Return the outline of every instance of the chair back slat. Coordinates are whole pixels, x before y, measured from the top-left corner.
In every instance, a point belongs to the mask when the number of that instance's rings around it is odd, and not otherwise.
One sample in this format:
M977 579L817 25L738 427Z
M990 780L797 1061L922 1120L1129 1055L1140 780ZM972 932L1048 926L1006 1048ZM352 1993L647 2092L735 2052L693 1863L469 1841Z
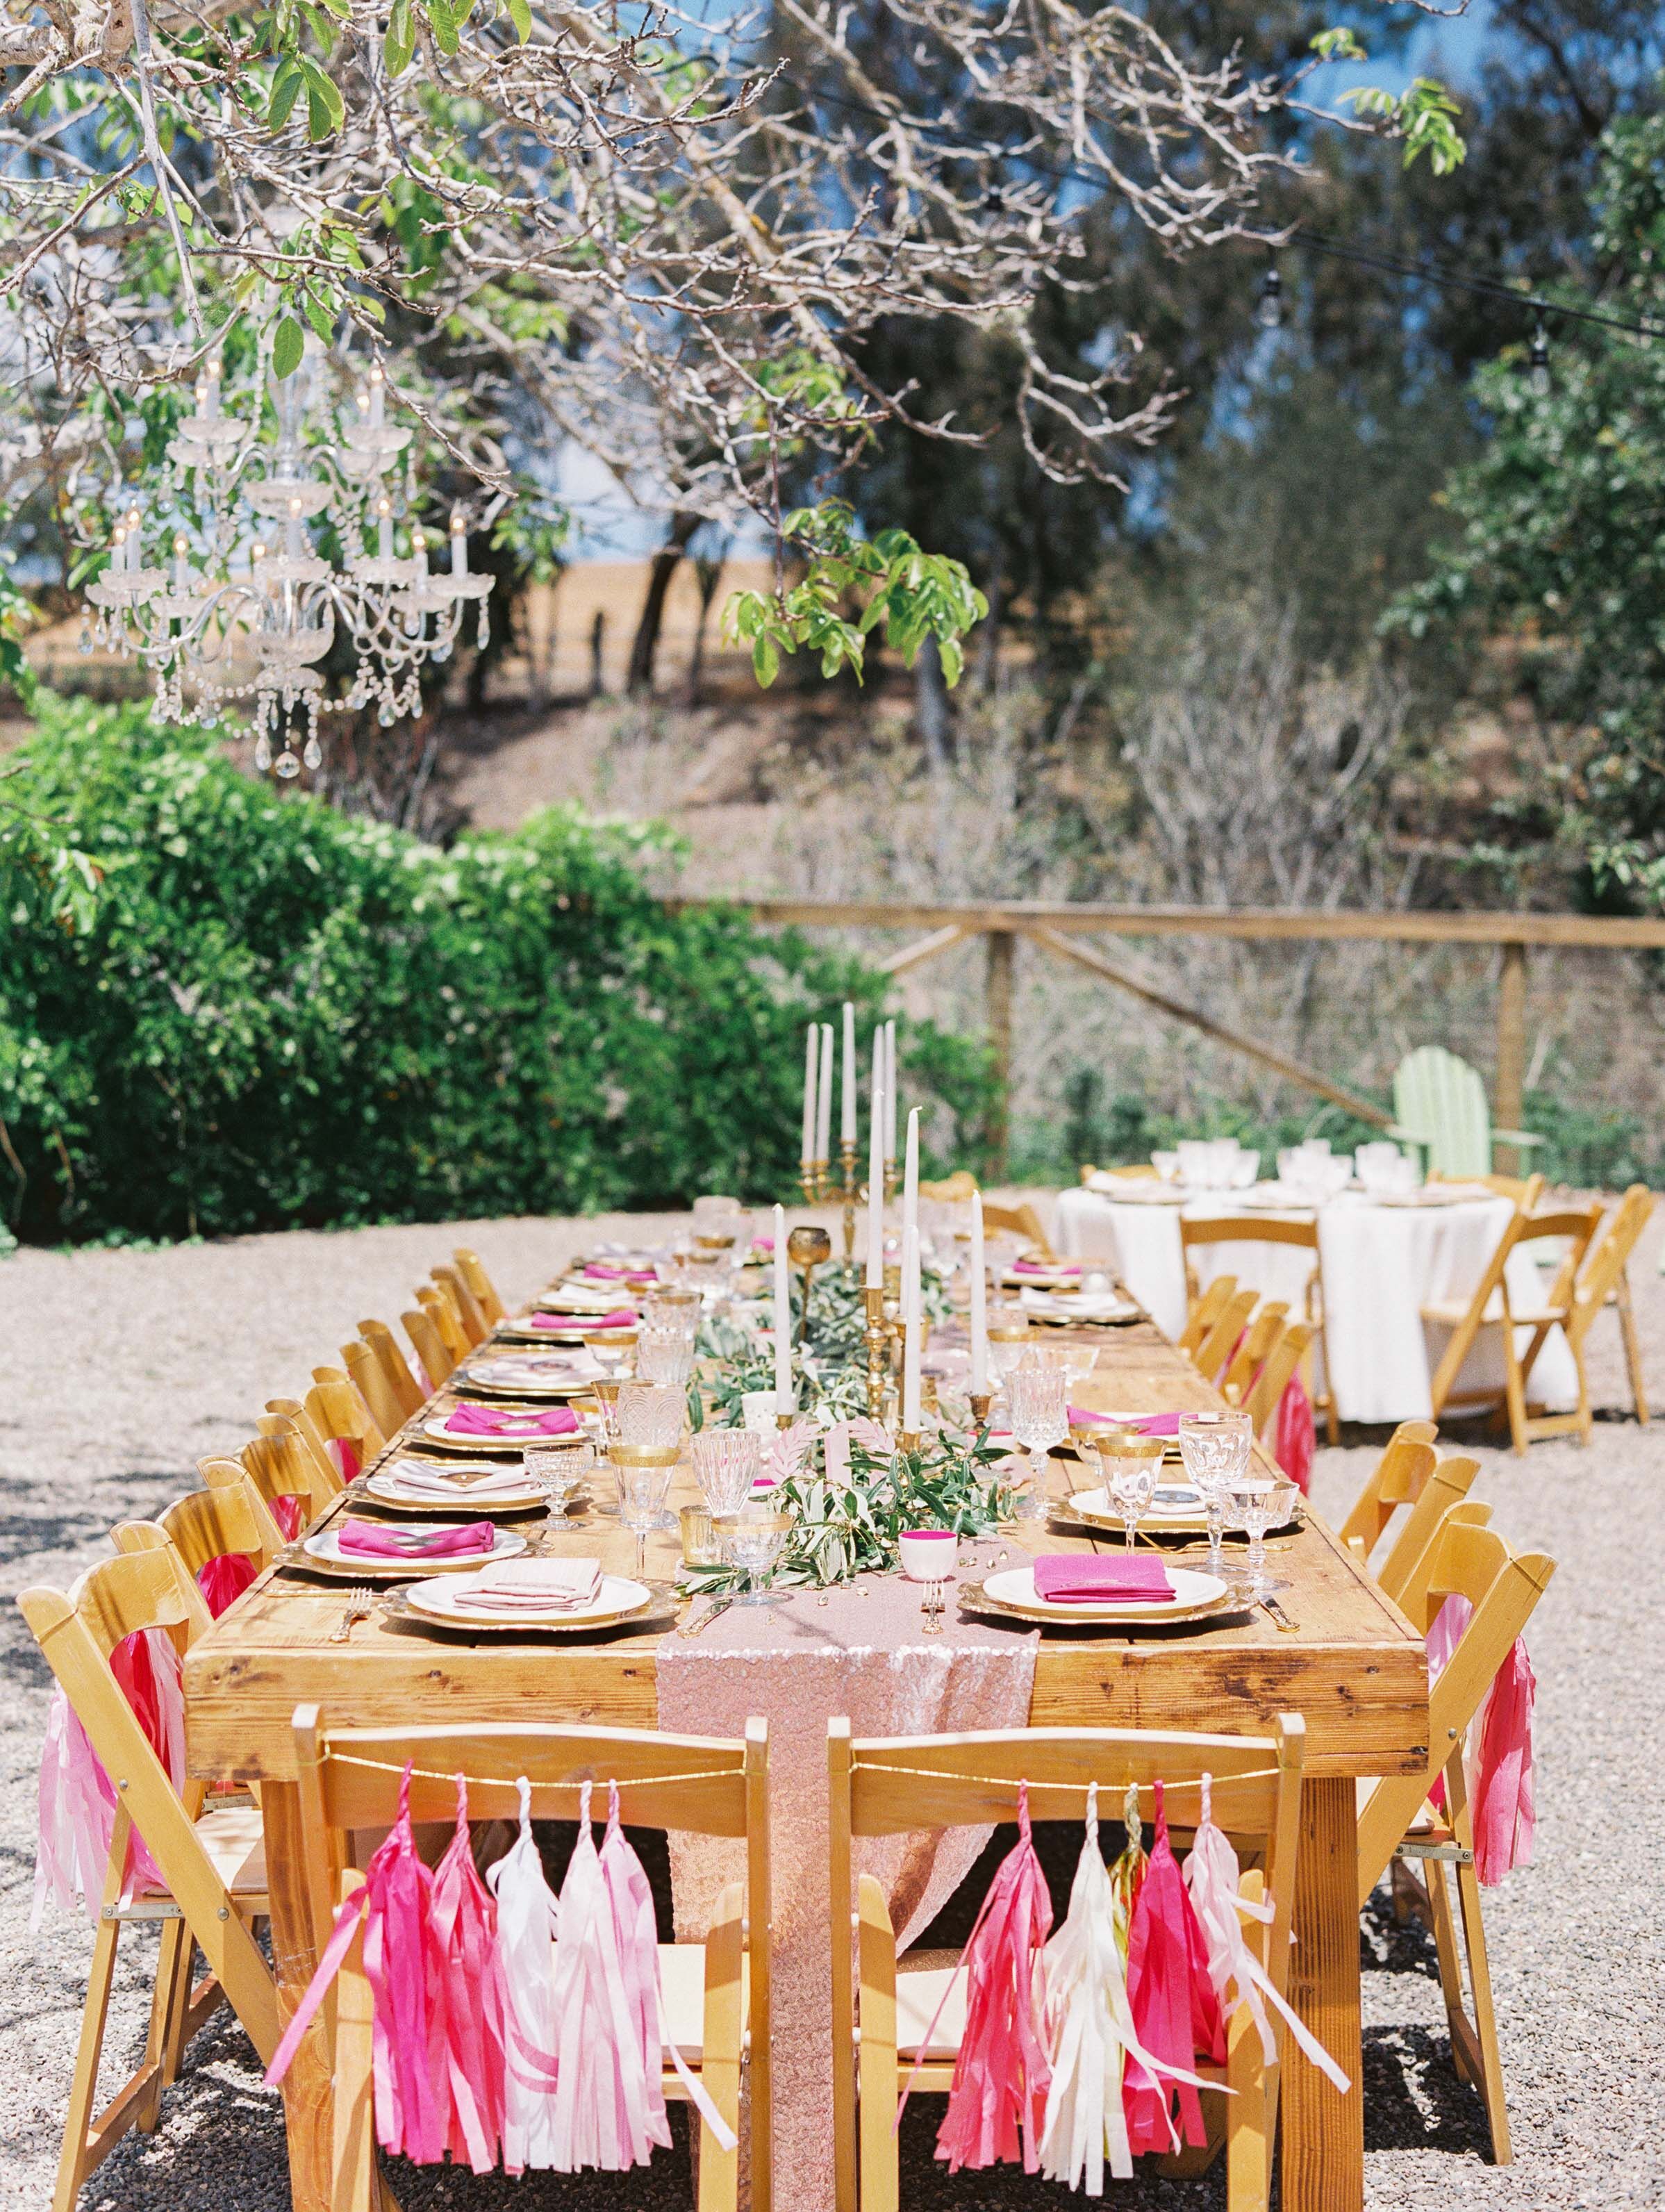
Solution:
M348 1370L322 1367L313 1370L313 1387L307 1401L315 1422L328 1441L352 1445L361 1467L381 1452L388 1438Z
M1224 1243L1255 1243L1290 1246L1317 1252L1318 1238L1316 1219L1286 1220L1255 1213L1251 1216L1181 1219L1182 1244L1186 1250Z
M1288 1312L1287 1304L1279 1301L1267 1301L1257 1310L1231 1358L1219 1387L1231 1406L1240 1406L1256 1374L1281 1337Z
M1415 1502L1438 1462L1434 1441L1437 1432L1435 1423L1422 1420L1400 1423L1337 1533L1344 1547L1360 1540L1367 1558L1386 1529L1399 1505Z
M431 1282L418 1286L414 1294L420 1307L429 1315L449 1352L453 1365L464 1358L473 1347L449 1291L444 1285Z
M340 1492L343 1486L338 1473L331 1467L327 1477L306 1450L291 1426L276 1434L256 1436L235 1455L270 1510L284 1495L301 1498L305 1523L309 1526Z
M1613 1294L1651 1214L1654 1195L1639 1183L1626 1189L1600 1237L1589 1246L1571 1289L1571 1310L1566 1327L1582 1340L1595 1319Z
M421 1303L416 1308L403 1313L400 1319L432 1389L438 1390L444 1385L457 1364L457 1356L453 1354L432 1312Z
M195 1579L213 1559L229 1555L252 1556L264 1571L283 1543L281 1536L246 1475L238 1468L234 1482L189 1492L161 1510L150 1521L122 1522L112 1533L118 1550L132 1551L147 1546L158 1534L172 1544L194 1589Z
M1479 1472L1479 1462L1471 1456L1454 1455L1437 1460L1411 1499L1410 1508L1385 1558L1377 1579L1380 1587L1398 1603L1450 1507L1465 1499Z
M310 1400L305 1402L290 1398L275 1398L265 1402L264 1417L258 1425L261 1434L276 1436L289 1432L282 1425L287 1422L298 1437L324 1479L332 1478L337 1473L327 1449L326 1431L319 1422Z
M1178 1350L1193 1358L1238 1287L1235 1278L1226 1275L1216 1276L1190 1304L1186 1323L1176 1341Z
M1252 1288L1234 1291L1194 1355L1197 1368L1208 1381L1213 1382L1231 1355L1238 1340L1248 1325L1258 1301L1258 1295Z
M360 1337L374 1354L400 1413L391 1423L377 1415L380 1426L390 1435L407 1419L421 1410L426 1397L391 1328L378 1320L366 1319L357 1324Z
M1005 1206L985 1200L983 1211L985 1231L1022 1236L1038 1257L1049 1258L1054 1255L1040 1216L1032 1204L1025 1201L1015 1206Z
M453 1266L443 1263L430 1268L430 1277L451 1302L471 1348L477 1347L489 1334L489 1325L462 1273Z
M1275 1419L1281 1399L1312 1342L1315 1332L1311 1325L1302 1321L1285 1324L1263 1364L1244 1404L1257 1437L1261 1436Z
M452 1257L488 1323L492 1326L506 1318L507 1310L493 1281L477 1255L468 1248L455 1248Z

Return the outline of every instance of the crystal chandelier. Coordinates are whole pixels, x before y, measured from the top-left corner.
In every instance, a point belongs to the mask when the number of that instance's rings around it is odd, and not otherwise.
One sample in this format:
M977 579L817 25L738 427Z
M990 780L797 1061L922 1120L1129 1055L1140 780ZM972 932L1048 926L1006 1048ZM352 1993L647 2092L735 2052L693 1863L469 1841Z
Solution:
M477 645L486 645L491 577L469 571L465 516L452 512L449 571L430 571L426 535L415 519L409 428L387 421L388 385L376 365L344 405L320 398L312 349L289 377L267 376L263 356L242 410L225 403L219 357L209 357L195 388L195 410L179 422L149 498L125 492L106 570L88 586L81 645L137 653L154 671L155 719L216 723L234 702L252 701L257 766L288 779L322 766L319 715L374 708L383 727L421 708L420 668L450 658L470 601L477 604ZM340 633L356 660L349 688L331 699L321 666ZM395 519L409 517L409 555L395 551Z

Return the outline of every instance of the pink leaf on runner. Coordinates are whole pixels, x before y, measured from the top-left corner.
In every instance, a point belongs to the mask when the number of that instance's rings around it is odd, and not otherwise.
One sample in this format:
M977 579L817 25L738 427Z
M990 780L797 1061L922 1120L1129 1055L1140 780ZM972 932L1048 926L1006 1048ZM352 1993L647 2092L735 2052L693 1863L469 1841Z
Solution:
M1161 1782L1155 1784L1155 1835L1146 1872L1133 1911L1129 1936L1127 1987L1131 2015L1142 2045L1165 2065L1189 2069L1199 2054L1218 2063L1224 2059L1224 2028L1207 1966L1206 1946L1170 1843ZM1177 2097L1180 2131L1185 2142L1200 2147L1206 2139L1197 2090L1188 2082L1157 2081L1135 2057L1129 2060L1124 2084L1124 2104L1130 2145L1134 2154L1177 2148L1171 2106Z
M961 1960L968 1974L966 2022L935 2153L953 2172L1016 2160L1021 2154L1026 2172L1036 2172L1049 2083L1043 1954L1053 1917L1045 1879L1032 1844L1026 1784L1019 1788L1018 1840L997 1871Z

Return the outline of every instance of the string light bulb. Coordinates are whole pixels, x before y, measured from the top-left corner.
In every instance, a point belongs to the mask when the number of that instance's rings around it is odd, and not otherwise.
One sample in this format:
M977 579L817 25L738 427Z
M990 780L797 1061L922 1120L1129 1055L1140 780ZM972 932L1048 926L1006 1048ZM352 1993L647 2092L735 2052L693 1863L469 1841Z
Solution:
M1267 266L1261 281L1254 319L1261 329L1274 331L1282 325L1284 311L1281 276L1274 262Z
M1540 316L1535 324L1528 351L1528 379L1532 391L1539 397L1547 396L1552 389L1548 340L1544 323Z

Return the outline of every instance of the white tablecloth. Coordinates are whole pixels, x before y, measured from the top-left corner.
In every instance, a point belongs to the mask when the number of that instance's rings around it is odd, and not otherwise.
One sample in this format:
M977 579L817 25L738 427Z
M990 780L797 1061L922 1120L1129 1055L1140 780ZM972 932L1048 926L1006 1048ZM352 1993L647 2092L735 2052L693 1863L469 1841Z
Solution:
M1431 1300L1466 1297L1473 1291L1510 1218L1510 1200L1490 1195L1427 1207L1382 1205L1362 1193L1346 1192L1317 1209L1329 1366L1339 1413L1351 1421L1386 1422L1431 1416L1431 1379L1447 1338L1445 1330L1421 1320L1420 1306ZM1198 1194L1180 1206L1133 1202L1081 1188L1060 1195L1052 1239L1060 1255L1107 1261L1166 1334L1176 1337L1183 1328L1188 1304L1179 1219L1243 1214L1242 1193ZM1201 1285L1223 1273L1299 1312L1312 1256L1298 1248L1246 1243L1196 1248L1192 1260ZM1570 1351L1559 1328L1547 1340L1528 1380L1529 1397L1553 1408L1575 1404L1577 1378ZM1458 1393L1492 1388L1502 1397L1504 1366L1500 1330L1484 1328L1457 1383ZM1547 1285L1528 1251L1513 1255L1506 1272L1511 1302L1523 1310L1538 1304ZM1522 1352L1531 1332L1516 1332Z

